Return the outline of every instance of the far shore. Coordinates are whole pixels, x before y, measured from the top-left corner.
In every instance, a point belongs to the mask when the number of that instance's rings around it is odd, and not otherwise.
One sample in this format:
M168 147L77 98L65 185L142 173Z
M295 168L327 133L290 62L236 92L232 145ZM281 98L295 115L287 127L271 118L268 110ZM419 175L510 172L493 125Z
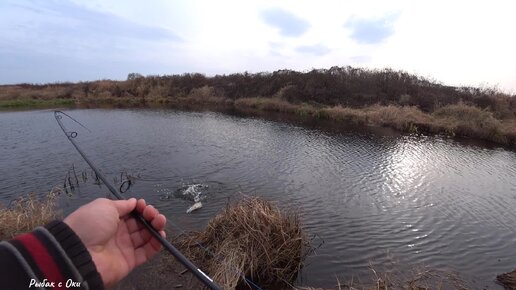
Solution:
M420 134L454 136L489 141L516 149L516 97L492 89L464 88L451 87L431 82L420 77L390 70L372 71L347 67L307 72L279 71L267 74L240 74L225 76L206 77L199 74L188 74L177 76L143 76L131 73L126 81L114 81L106 80L90 82L37 85L25 84L0 86L0 111L48 108L145 108L149 107L187 109L220 110L232 110L244 113L275 112L303 119L328 120L337 125L354 126L372 126L389 127L402 132Z

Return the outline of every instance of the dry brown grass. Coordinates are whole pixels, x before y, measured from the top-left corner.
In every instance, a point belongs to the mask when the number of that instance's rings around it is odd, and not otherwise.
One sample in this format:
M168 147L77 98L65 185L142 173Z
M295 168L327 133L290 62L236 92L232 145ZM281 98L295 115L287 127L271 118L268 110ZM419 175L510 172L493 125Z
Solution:
M320 109L324 114L318 115L329 119L339 121L357 124L387 126L404 132L437 133L454 136L462 136L491 141L512 146L516 146L516 120L512 119L508 119L500 120L495 118L493 113L487 110L483 110L473 106L460 103L459 104L449 105L438 109L432 114L426 113L413 106L396 106L392 105L386 106L375 105L361 109L356 109L338 106L329 108Z
M346 107L338 106L326 108L320 110L320 116L323 116L333 120L351 123L358 124L366 124L368 121L368 117L365 111L361 109L357 109Z
M221 213L211 220L204 231L196 232L181 236L177 240L180 249L203 269L224 289L249 289L246 285L245 276L264 289L281 289L290 288L303 264L305 256L309 249L309 243L302 229L298 215L290 211L281 211L276 205L259 198L244 197L240 202L230 205ZM200 247L198 243L210 250L211 254Z
M0 240L10 239L19 234L33 230L35 227L43 225L60 216L60 212L57 208L57 193L53 191L46 195L43 199L40 199L33 193L18 198L12 201L10 205L7 207L0 205Z
M259 110L263 111L267 111L287 113L295 113L299 106L291 103L285 100L278 98L266 98L259 97L255 98L242 98L235 100L234 104L236 108L250 108Z
M387 106L374 105L374 106L358 109L338 106L334 107L321 109L326 117L333 120L347 122L355 124L366 125L388 126L401 131L414 132L418 130L418 128L427 126L433 122L433 118L429 115L423 112L417 108L412 106L403 106L405 107L391 105Z
M403 106L403 107L391 105L387 106L383 106L375 105L365 110L369 120L379 125L386 125L401 131L405 131L412 132L417 131L417 127L422 127L426 124L432 124L432 117L413 106Z
M460 102L459 104L449 105L436 110L432 115L435 119L437 126L455 134L453 135L472 137L481 139L494 141L500 143L509 143L506 134L511 128L506 129L502 124L502 122L494 117L492 112L480 109L476 107L467 105Z

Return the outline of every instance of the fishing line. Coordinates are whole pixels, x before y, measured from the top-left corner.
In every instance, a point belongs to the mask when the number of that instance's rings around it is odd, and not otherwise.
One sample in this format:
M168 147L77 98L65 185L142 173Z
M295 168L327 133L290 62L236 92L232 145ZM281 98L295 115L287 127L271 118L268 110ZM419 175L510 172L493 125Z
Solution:
M146 221L140 213L134 211L131 213L133 217L144 225L149 231L164 247L168 251L182 264L188 269L206 286L213 290L223 290L214 281L201 270L198 268L190 261L155 229L151 224ZM66 116L80 125L84 128L91 132L91 131L69 115L61 111L54 111L54 115L56 120L64 133L75 148L108 189L118 200L125 200L125 198L119 194L116 190L94 165L79 147L74 140L78 134L74 131L67 131L62 122L62 115Z

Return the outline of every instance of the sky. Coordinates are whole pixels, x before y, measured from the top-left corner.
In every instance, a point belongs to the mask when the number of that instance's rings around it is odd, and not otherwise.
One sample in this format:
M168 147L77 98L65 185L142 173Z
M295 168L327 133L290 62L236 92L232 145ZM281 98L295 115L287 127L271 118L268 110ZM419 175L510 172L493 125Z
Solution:
M355 0L286 1L258 0L192 0L186 1L162 0L0 0L0 84L124 79L132 72L148 75L178 74L196 72L208 75L227 74L246 71L251 73L284 69L304 71L335 66L351 66L375 69L390 68L416 74L448 85L459 86L496 87L510 93L516 93L516 16L516 2L510 1L395 0L389 1Z

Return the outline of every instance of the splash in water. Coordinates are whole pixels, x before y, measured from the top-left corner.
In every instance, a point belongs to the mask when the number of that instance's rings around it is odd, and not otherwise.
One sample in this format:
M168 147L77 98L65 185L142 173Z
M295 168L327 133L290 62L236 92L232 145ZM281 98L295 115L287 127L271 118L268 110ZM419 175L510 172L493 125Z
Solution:
M175 197L195 202L190 208L188 208L186 212L189 213L195 210L202 208L202 203L201 201L205 199L205 192L209 185L201 184L188 184L184 185L171 194ZM160 198L163 200L172 198L170 192L168 192Z
M185 185L180 188L174 192L174 196L180 198L196 202L199 202L205 199L205 191L208 187L208 185L202 184L188 184L190 185Z

